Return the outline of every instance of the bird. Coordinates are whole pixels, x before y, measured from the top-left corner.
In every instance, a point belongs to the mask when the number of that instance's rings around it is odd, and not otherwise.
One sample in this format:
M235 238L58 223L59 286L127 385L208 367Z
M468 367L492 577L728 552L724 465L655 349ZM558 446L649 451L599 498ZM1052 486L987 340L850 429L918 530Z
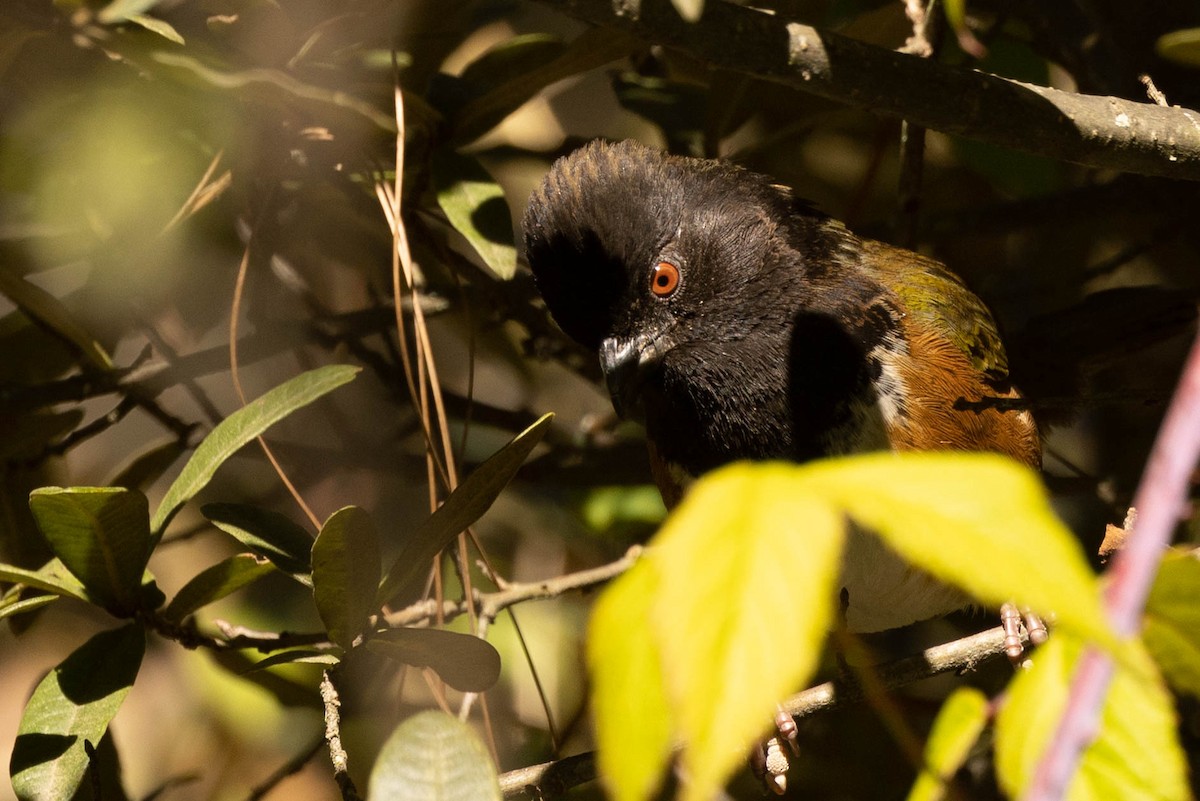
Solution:
M668 508L675 506L696 477L727 463L742 460L809 460L876 451L993 451L1035 468L1041 461L1037 424L1011 380L1005 350L995 320L985 304L945 264L908 250L860 237L772 178L729 162L668 154L636 141L595 141L556 160L531 196L522 222L525 257L545 306L564 334L597 353L616 414L645 424L652 475ZM889 630L969 606L966 596L904 562L868 533L852 527L840 575L843 620L848 630L864 633Z

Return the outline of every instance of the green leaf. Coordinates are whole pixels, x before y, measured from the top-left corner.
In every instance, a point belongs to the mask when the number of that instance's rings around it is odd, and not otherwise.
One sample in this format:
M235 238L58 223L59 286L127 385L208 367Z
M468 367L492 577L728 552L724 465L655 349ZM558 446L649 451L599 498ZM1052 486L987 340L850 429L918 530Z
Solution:
M602 763L629 773L606 776L619 801L643 800L662 768L661 723L637 713L622 719L608 711L622 702L599 694L643 680L656 659L662 670L654 694L665 694L673 725L673 739L682 742L681 766L688 779L680 796L687 801L711 798L744 758L746 748L770 723L778 701L795 690L813 673L833 616L836 579L845 527L838 509L807 491L797 480L795 465L780 463L738 464L712 472L696 483L648 549L645 561L655 578L629 576L619 579L608 592L635 594L621 587L633 582L645 606L628 597L610 603L609 611L595 623L589 653L597 670L632 671L634 676L595 676L598 741L619 752L605 755ZM653 732L646 753L634 753L646 726ZM648 640L656 655L644 654ZM632 633L649 625L650 633Z
M1176 550L1164 557L1146 603L1144 638L1147 647L1169 684L1179 691L1200 699L1200 559L1195 554Z
M432 668L451 687L464 692L483 692L493 687L500 675L501 661L497 650L483 639L467 634L435 629L397 628L376 632L367 644L367 649L411 666Z
M498 85L465 105L454 120L453 141L459 143L471 142L491 129L546 87L558 81L587 71L627 56L641 46L634 38L611 29L592 28L577 36L560 56Z
M6 564L0 564L0 581L23 585L65 597L69 597L88 602L94 602L82 584L66 570L60 559L54 558L36 572Z
M39 528L56 555L97 601L115 614L129 614L138 607L139 589L150 552L147 500L143 494L121 488L63 488L49 487L36 490L30 494L30 507Z
M185 40L172 25L163 20L143 14L135 14L127 17L128 21L138 25L176 44L185 45Z
M0 293L6 296L28 316L72 346L89 366L101 370L110 370L113 366L111 359L101 346L74 317L68 309L56 297L8 270L0 270Z
M279 665L294 664L314 664L329 667L335 666L342 661L338 654L327 650L311 649L293 649L274 654L258 662L246 669L244 673L271 668Z
M1034 472L1009 459L993 454L941 453L885 453L826 460L799 467L796 486L830 500L868 528L912 564L994 606L1013 600L1045 616L1054 613L1058 628L1065 628L1112 648L1116 643L1101 606L1097 583L1076 539L1054 515L1043 487Z
M407 801L500 801L501 796L496 769L486 748L468 725L440 711L425 711L412 716L397 727L381 749L371 773L367 801L391 801L398 798Z
M78 648L40 682L24 711L10 761L13 788L21 801L56 801L71 798L86 776L89 762L84 743L98 744L136 678L145 649L145 634L140 625L131 624L121 628L99 633Z
M1159 37L1155 45L1156 52L1163 58L1185 66L1200 67L1200 28L1191 28L1173 31Z
M381 568L378 539L374 525L367 513L351 505L337 511L325 522L312 547L312 568L313 591L318 612L333 642L348 650L367 626L369 616L378 609L376 594L380 579Z
M661 648L644 614L659 591L656 568L644 560L636 564L598 598L593 611L587 639L587 661L593 684L592 704L597 741L597 768L614 801L639 801L653 796L671 757L672 720L663 680Z
M182 506L206 486L222 463L242 447L280 420L354 378L361 368L345 365L331 365L306 372L269 391L228 417L213 429L198 447L179 476L167 491L150 524L156 537L160 537L166 526Z
M275 568L265 559L249 554L238 554L206 569L191 579L174 597L163 613L167 619L178 622L202 607L221 599L272 572Z
M225 503L205 504L201 509L202 514L215 525L258 554L267 558L281 570L311 586L311 554L313 539L306 530L284 515L256 506Z
M103 24L112 24L128 19L132 16L141 14L149 10L158 4L161 0L114 0L97 12L97 20Z
M1176 722L1171 700L1153 664L1138 640L1123 644L1112 683L1107 694L1097 737L1085 750L1065 797L1070 801L1118 801L1153 798L1159 801L1184 801L1189 798L1184 757L1176 736ZM995 742L997 778L1003 790L1014 799L1027 787L1047 746L1057 728L1067 701L1070 684L1083 649L1081 641L1060 629L1036 653L1032 667L1016 676L997 718Z
M502 189L476 159L444 149L435 153L432 160L433 182L438 202L450 223L467 240L489 268L501 279L508 280L515 276L517 252L513 240L512 220Z
M969 687L958 687L944 703L935 721L927 741L922 769L908 796L908 801L938 801L946 797L947 785L966 760L972 747L984 729L989 717L989 703L987 697L977 689Z
M379 592L379 606L389 603L418 576L428 569L431 562L450 542L479 519L492 505L548 430L553 414L546 414L483 463L448 496L445 501L417 530L405 544L399 556L388 571Z
M0 599L0 620L26 613L33 612L44 607L61 596L49 594L47 595L37 595L23 599L15 595L11 598Z

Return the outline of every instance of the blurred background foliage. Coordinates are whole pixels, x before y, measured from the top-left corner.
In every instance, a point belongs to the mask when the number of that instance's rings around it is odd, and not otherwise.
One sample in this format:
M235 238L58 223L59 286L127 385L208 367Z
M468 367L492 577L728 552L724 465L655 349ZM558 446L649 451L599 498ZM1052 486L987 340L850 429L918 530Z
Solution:
M505 0L114 0L6 0L0 7L0 562L38 567L49 555L28 513L28 492L38 486L123 484L161 495L189 445L239 405L229 375L228 342L236 276L244 253L250 261L238 328L242 383L251 397L316 364L357 361L369 369L356 383L274 428L268 438L318 518L350 503L369 509L385 538L385 562L429 509L424 439L400 369L391 304L391 231L375 196L375 183L395 178L395 81L404 89L406 144L403 209L460 463L470 469L546 410L557 413L552 434L478 528L493 563L510 580L537 580L608 560L651 532L662 515L637 430L614 422L593 361L554 329L516 257L514 224L549 161L594 137L635 138L678 152L726 157L774 176L863 234L898 242L899 124L574 21L555 4ZM1016 379L1034 404L1047 436L1046 471L1061 511L1093 553L1107 523L1121 520L1194 323L1200 196L1194 185L1090 170L929 132L915 244L953 266L994 309L1007 336ZM187 799L241 798L322 733L313 669L294 665L249 681L234 676L244 658L191 653L158 641L114 727L130 796ZM966 5L966 23L987 49L977 62L946 35L939 60L1066 89L1144 99L1143 72L1177 105L1200 107L1196 68L1160 57L1160 36L1200 25L1194 1L979 2ZM899 797L913 775L869 707L811 720L796 792L830 798ZM573 596L516 611L568 754L588 747L579 652L587 600ZM39 674L105 623L98 614L63 602L38 617L17 616L0 635L0 753L9 753L22 707ZM552 757L546 719L510 621L502 619L489 635L504 656L504 678L489 700L502 771ZM431 703L417 681L369 670L345 683L344 732L357 775L399 718ZM912 31L900 1L778 0L755 5L886 48L898 48ZM267 579L200 615L258 629L300 631L319 627L309 595L285 579ZM237 551L233 542L188 507L150 564L168 596L201 568ZM259 450L248 448L219 473L204 498L261 504L303 519ZM316 759L277 791L282 798L330 798L336 793L324 762ZM941 690L932 686L902 699L918 726L927 725ZM1200 716L1185 707L1184 731L1194 755Z

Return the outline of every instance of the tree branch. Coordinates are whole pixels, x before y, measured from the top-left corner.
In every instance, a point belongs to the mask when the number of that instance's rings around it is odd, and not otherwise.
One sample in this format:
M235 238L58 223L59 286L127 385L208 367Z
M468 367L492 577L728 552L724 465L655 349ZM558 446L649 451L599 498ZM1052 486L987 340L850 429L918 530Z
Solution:
M681 49L716 66L778 82L844 104L907 120L925 127L1003 147L1091 167L1190 180L1200 180L1200 112L1178 107L1168 108L1116 98L1078 94L1012 80L977 71L953 67L871 45L786 20L781 17L716 0L709 0L698 24L685 23L667 0L540 0L545 4L590 23L620 29L646 40Z
M875 667L879 685L885 689L892 689L943 673L973 671L981 664L1003 654L1005 633L1002 627L997 627ZM553 798L568 789L595 779L596 773L593 754L588 752L563 759L510 771L500 776L500 784L505 798L516 798L528 795L535 798ZM859 682L851 677L842 677L804 690L781 703L780 708L797 719L843 704L854 702L864 698L864 691ZM1023 644L1028 645L1027 638L1023 637Z

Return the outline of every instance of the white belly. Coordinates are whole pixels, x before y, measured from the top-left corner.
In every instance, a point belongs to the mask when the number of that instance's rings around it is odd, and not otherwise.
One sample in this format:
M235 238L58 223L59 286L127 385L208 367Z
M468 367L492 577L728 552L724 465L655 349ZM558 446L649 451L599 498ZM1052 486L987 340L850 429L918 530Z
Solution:
M848 605L845 610L846 625L851 631L867 633L895 628L942 615L970 605L969 598L959 591L937 581L924 572L910 566L873 535L851 524L848 534L842 569L841 584L848 596Z

